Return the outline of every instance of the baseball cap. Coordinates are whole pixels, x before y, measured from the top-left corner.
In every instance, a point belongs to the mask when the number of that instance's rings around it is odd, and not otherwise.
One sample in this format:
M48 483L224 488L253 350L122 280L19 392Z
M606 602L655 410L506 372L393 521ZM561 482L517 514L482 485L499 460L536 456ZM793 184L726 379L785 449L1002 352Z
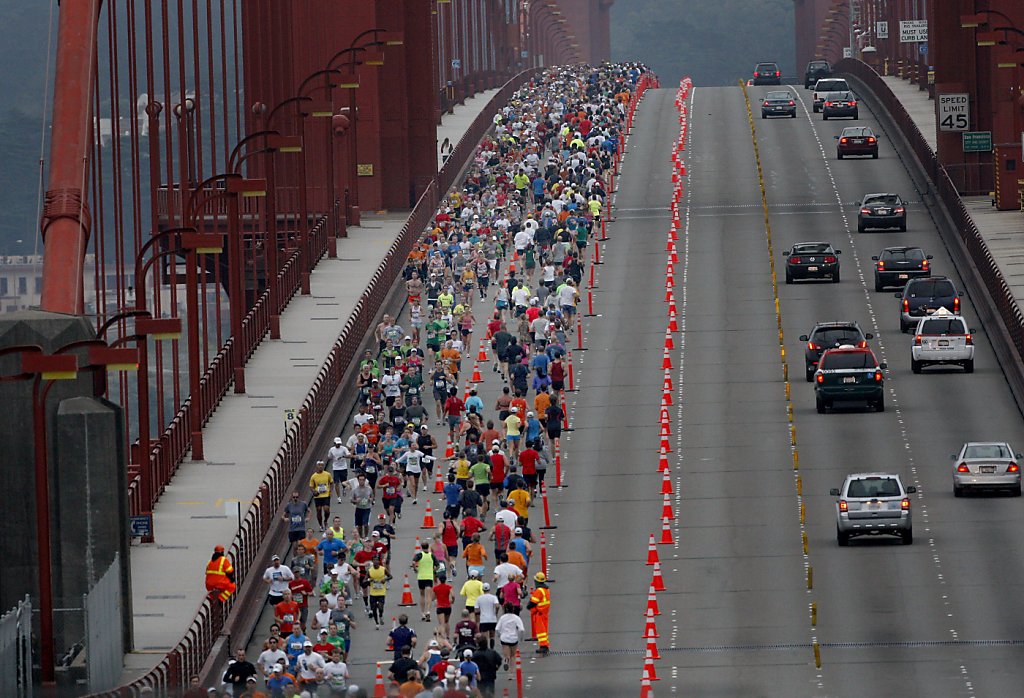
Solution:
M378 531L373 531L371 534L372 537L378 537L380 536L380 532Z
M484 591L489 591L491 587L489 583L484 583L482 587Z
M334 439L334 443L336 444L340 444L342 443L342 439L339 437L335 437Z
M429 647L438 647L439 645L438 641L435 639L431 639L429 643L428 642Z
M457 674L457 669L453 666L449 665L445 670L445 674L446 678L454 678Z
M513 413L517 413L518 411L518 407L513 406L510 411Z
M272 561L280 561L280 556L275 554L275 555L272 556Z
M278 672L283 672L284 668L282 664L277 664L273 666L273 671Z
M313 643L309 640L306 640L303 645L303 647L313 647Z
M321 635L326 635L328 634L328 630L326 629L321 629L319 633Z
M500 445L500 440L496 439L492 440L492 445Z
M528 413L527 411L527 416L530 417L536 416L534 414L534 412L530 411Z
M472 650L468 648L464 650L463 655L464 657L468 658L472 657L473 653Z
M478 577L479 575L479 571L475 569L471 569L469 572L469 576L472 577Z
M523 531L524 530L520 527L516 527L513 531L517 534L521 534Z

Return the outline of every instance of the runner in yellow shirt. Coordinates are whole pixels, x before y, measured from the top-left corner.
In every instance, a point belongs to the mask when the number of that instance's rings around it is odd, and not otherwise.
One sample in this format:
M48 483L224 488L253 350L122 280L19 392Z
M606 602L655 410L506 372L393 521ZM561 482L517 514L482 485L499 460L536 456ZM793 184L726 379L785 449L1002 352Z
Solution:
M309 486L312 494L318 521L322 534L328 528L330 516L330 498L333 481L332 473L325 471L325 461L316 461L316 472L310 477Z
M517 516L523 519L528 519L529 515L529 507L531 500L529 493L523 489L516 489L509 493L507 498L513 503Z

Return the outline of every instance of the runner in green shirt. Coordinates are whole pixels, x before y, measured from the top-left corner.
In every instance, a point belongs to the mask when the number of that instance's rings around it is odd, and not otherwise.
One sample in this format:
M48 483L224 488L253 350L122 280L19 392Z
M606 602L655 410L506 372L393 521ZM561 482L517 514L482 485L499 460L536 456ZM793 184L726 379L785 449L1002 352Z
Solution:
M474 463L470 468L470 474L473 479L474 484L474 488L480 495L483 502L479 518L482 520L487 513L489 506L488 499L490 492L490 466L486 459L481 456L478 457L482 459Z

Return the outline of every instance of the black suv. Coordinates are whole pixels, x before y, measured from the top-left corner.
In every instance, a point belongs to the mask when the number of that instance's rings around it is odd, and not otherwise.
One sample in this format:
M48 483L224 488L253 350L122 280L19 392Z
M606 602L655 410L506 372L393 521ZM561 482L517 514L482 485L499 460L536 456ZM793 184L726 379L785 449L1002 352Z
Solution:
M926 255L920 247L899 246L885 248L877 255L871 258L875 262L874 281L875 291L882 291L886 287L903 287L910 279L931 276L931 263L932 255Z
M874 338L871 333L864 333L856 322L819 322L814 327L809 335L801 335L799 340L806 343L804 351L805 355L805 367L806 381L811 382L817 369L821 355L826 350L846 345L850 345L858 348L867 348L867 340Z
M950 278L943 276L909 279L902 293L896 293L895 296L901 300L900 315L900 328L903 333L915 329L920 318L931 314L940 308L944 308L954 314L959 316L961 307L960 294Z
M809 89L816 84L817 80L824 78L828 78L832 76L832 70L830 64L824 60L814 60L809 62L805 71L804 82L804 88Z
M765 62L766 63L759 63L755 66L753 74L753 83L755 86L760 85L782 85L781 72L777 64Z

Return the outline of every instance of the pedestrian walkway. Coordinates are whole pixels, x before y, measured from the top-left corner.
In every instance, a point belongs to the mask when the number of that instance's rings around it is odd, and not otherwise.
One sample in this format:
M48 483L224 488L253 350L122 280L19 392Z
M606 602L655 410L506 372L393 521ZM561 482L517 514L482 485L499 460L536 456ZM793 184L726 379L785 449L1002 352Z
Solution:
M363 213L361 226L348 228L348 238L340 241L338 259L323 258L311 274L311 295L296 295L281 317L281 340L264 340L246 365L246 395L228 392L203 431L206 461L184 461L154 509L154 544L132 546L131 563L135 650L125 656L125 683L148 672L181 640L205 595L203 572L215 545L229 545L284 437L284 410L299 408L331 348L406 220L406 213L379 214ZM445 116L437 131L438 143L447 138L457 143L497 90L488 90L455 107L455 114Z
M988 247L1013 295L1019 305L1024 306L1024 212L1015 210L999 211L992 204L992 196L967 196L962 199L971 218ZM931 148L935 151L937 130L934 105L927 92L919 90L917 86L895 76L888 76L883 79L907 111Z

